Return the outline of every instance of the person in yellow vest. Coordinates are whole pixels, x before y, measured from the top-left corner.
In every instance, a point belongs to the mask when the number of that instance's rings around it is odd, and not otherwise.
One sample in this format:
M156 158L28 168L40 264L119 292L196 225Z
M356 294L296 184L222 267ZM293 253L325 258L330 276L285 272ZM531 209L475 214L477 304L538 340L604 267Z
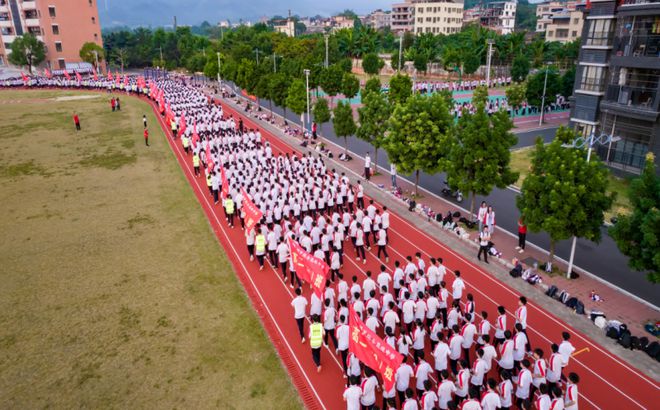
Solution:
M189 154L189 138L184 134L181 139L183 148L186 154Z
M258 223L253 229L255 229L257 233L255 240L255 253L257 257L260 266L259 270L263 270L264 266L264 260L266 252L266 239L261 231L261 227Z
M177 130L177 125L176 121L172 118L170 122L172 134L173 138L176 138Z
M206 172L206 176L207 186L211 195L213 195L212 186L212 177L210 172Z
M310 345L312 352L312 356L313 360L317 367L317 371L320 372L322 368L321 363L321 357L320 357L324 331L322 324L320 323L320 319L319 315L315 314L310 317L312 322L309 328L309 337Z
M227 197L224 201L224 205L225 211L229 225L232 229L234 227L233 223L234 219L235 208L235 204L231 196L232 195L227 195Z
M200 161L199 154L196 152L194 152L193 155L193 164L195 176L199 176L200 174Z

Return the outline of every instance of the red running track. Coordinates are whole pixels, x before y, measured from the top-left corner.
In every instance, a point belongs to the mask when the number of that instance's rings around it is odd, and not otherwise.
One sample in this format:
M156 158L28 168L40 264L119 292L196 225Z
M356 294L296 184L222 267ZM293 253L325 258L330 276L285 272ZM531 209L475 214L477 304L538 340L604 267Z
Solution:
M337 409L344 406L341 396L344 386L340 361L330 349L322 349L322 372L317 374L308 344L301 344L290 304L294 294L279 272L269 268L259 272L257 263L249 261L242 229L230 229L223 220L221 207L212 204L204 177L195 178L190 157L186 158L181 145L168 138L169 143L208 218L214 232L226 251L265 328L307 408ZM565 372L574 371L580 375L580 408L621 409L651 409L656 407L660 385L651 379L536 305L530 302L528 306L528 332L532 346L540 346L548 353L550 343L560 341L562 331L567 330L573 335L572 341L577 351L587 347L591 350L573 358ZM497 305L504 305L512 318L519 295L469 260L393 213L391 217L390 240L391 267L396 259L402 260L420 250L427 261L430 256L442 257L449 273L459 269L467 286L466 292L474 293L478 312L485 310L495 315ZM378 273L380 264L373 251L368 253L367 264L355 263L353 249L347 246L344 271L346 279L355 274L364 280L366 270ZM242 118L247 127L261 129L263 137L271 143L274 152L291 152L295 150L247 117L222 104L226 112ZM164 132L169 135L163 120L158 116ZM310 290L303 285L304 295L309 297ZM444 279L449 283L450 274ZM427 353L427 358L432 364L431 357Z

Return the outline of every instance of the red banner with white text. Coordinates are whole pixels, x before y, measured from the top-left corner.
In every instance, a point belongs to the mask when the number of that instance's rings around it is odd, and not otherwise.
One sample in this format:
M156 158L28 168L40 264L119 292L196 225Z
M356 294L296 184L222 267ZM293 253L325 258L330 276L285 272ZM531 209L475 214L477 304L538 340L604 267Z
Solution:
M323 259L318 258L308 252L296 241L289 238L288 242L292 258L296 273L301 280L310 283L315 292L320 299L323 299L323 293L325 289L329 268Z

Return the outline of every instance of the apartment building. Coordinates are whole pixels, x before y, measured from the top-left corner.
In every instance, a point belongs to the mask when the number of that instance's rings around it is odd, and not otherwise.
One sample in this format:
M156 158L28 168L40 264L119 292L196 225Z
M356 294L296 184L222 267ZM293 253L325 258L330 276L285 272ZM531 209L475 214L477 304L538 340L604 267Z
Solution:
M561 1L551 1L537 4L536 9L536 16L537 18L536 33L545 33L546 31L547 25L552 23L552 16L556 13L562 13L562 12L575 10L578 2L574 1L563 2Z
M415 34L429 33L446 35L460 32L463 24L463 17L464 5L463 0L426 0L424 1L418 1L414 2L413 22L413 30Z
M562 43L572 42L579 38L581 34L584 22L584 14L583 16L584 5L578 5L576 10L565 10L555 13L550 17L550 21L545 28L545 40L548 42L556 41Z
M611 144L594 144L595 151L609 166L635 172L643 167L646 153L654 152L657 164L660 153L660 2L645 0L591 0L590 9L586 10L576 77L571 123L585 138L593 134L601 141L606 141L608 136L616 137Z
M0 66L8 64L7 56L11 51L11 44L17 37L29 32L46 44L46 59L43 65L52 69L61 69L66 68L66 64L80 62L79 51L85 42L95 42L102 47L102 38L97 6L97 0L0 0L0 31L2 38L0 49Z
M473 21L477 21L483 26L502 34L508 34L514 31L517 5L517 1L498 1L484 4L483 4L472 9L464 14L464 19L464 24ZM466 15L469 20L465 20Z
M386 27L390 27L392 22L392 15L391 11L384 11L380 9L374 11L365 17L365 25L378 30Z
M407 0L401 3L396 3L392 5L391 26L391 30L396 33L400 33L414 30L413 29L413 24L414 6L412 0Z

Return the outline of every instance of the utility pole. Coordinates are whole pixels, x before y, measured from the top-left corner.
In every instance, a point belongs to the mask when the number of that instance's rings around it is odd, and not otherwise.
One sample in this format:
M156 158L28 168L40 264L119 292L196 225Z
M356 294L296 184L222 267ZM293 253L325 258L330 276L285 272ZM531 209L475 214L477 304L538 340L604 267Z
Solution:
M329 65L328 43L329 37L328 32L324 34L325 46L325 56L324 67L327 69Z
M491 70L492 50L493 45L495 40L489 39L488 42L487 66L486 81L486 86L490 88L490 78Z
M541 126L543 122L544 116L544 105L546 94L547 83L548 75L548 70L549 68L547 63L546 65L545 77L544 84L542 97L541 106L541 111L539 121L539 126Z
M219 88L221 88L220 68L220 52L217 52L217 63L218 67L217 74L217 79Z
M402 60L402 45L404 34L403 30L400 34L399 41L400 45L399 46L399 54L398 65L398 69L397 71L401 72Z
M306 77L306 91L307 111L307 123L311 125L310 120L310 106L309 85L309 78L310 70L308 69L304 69L304 73Z
M253 52L257 53L256 54L256 60L258 66L259 64L259 53L260 51L257 47Z
M276 73L277 73L277 57L281 57L282 56L278 55L274 52L272 56L273 60L273 72Z

